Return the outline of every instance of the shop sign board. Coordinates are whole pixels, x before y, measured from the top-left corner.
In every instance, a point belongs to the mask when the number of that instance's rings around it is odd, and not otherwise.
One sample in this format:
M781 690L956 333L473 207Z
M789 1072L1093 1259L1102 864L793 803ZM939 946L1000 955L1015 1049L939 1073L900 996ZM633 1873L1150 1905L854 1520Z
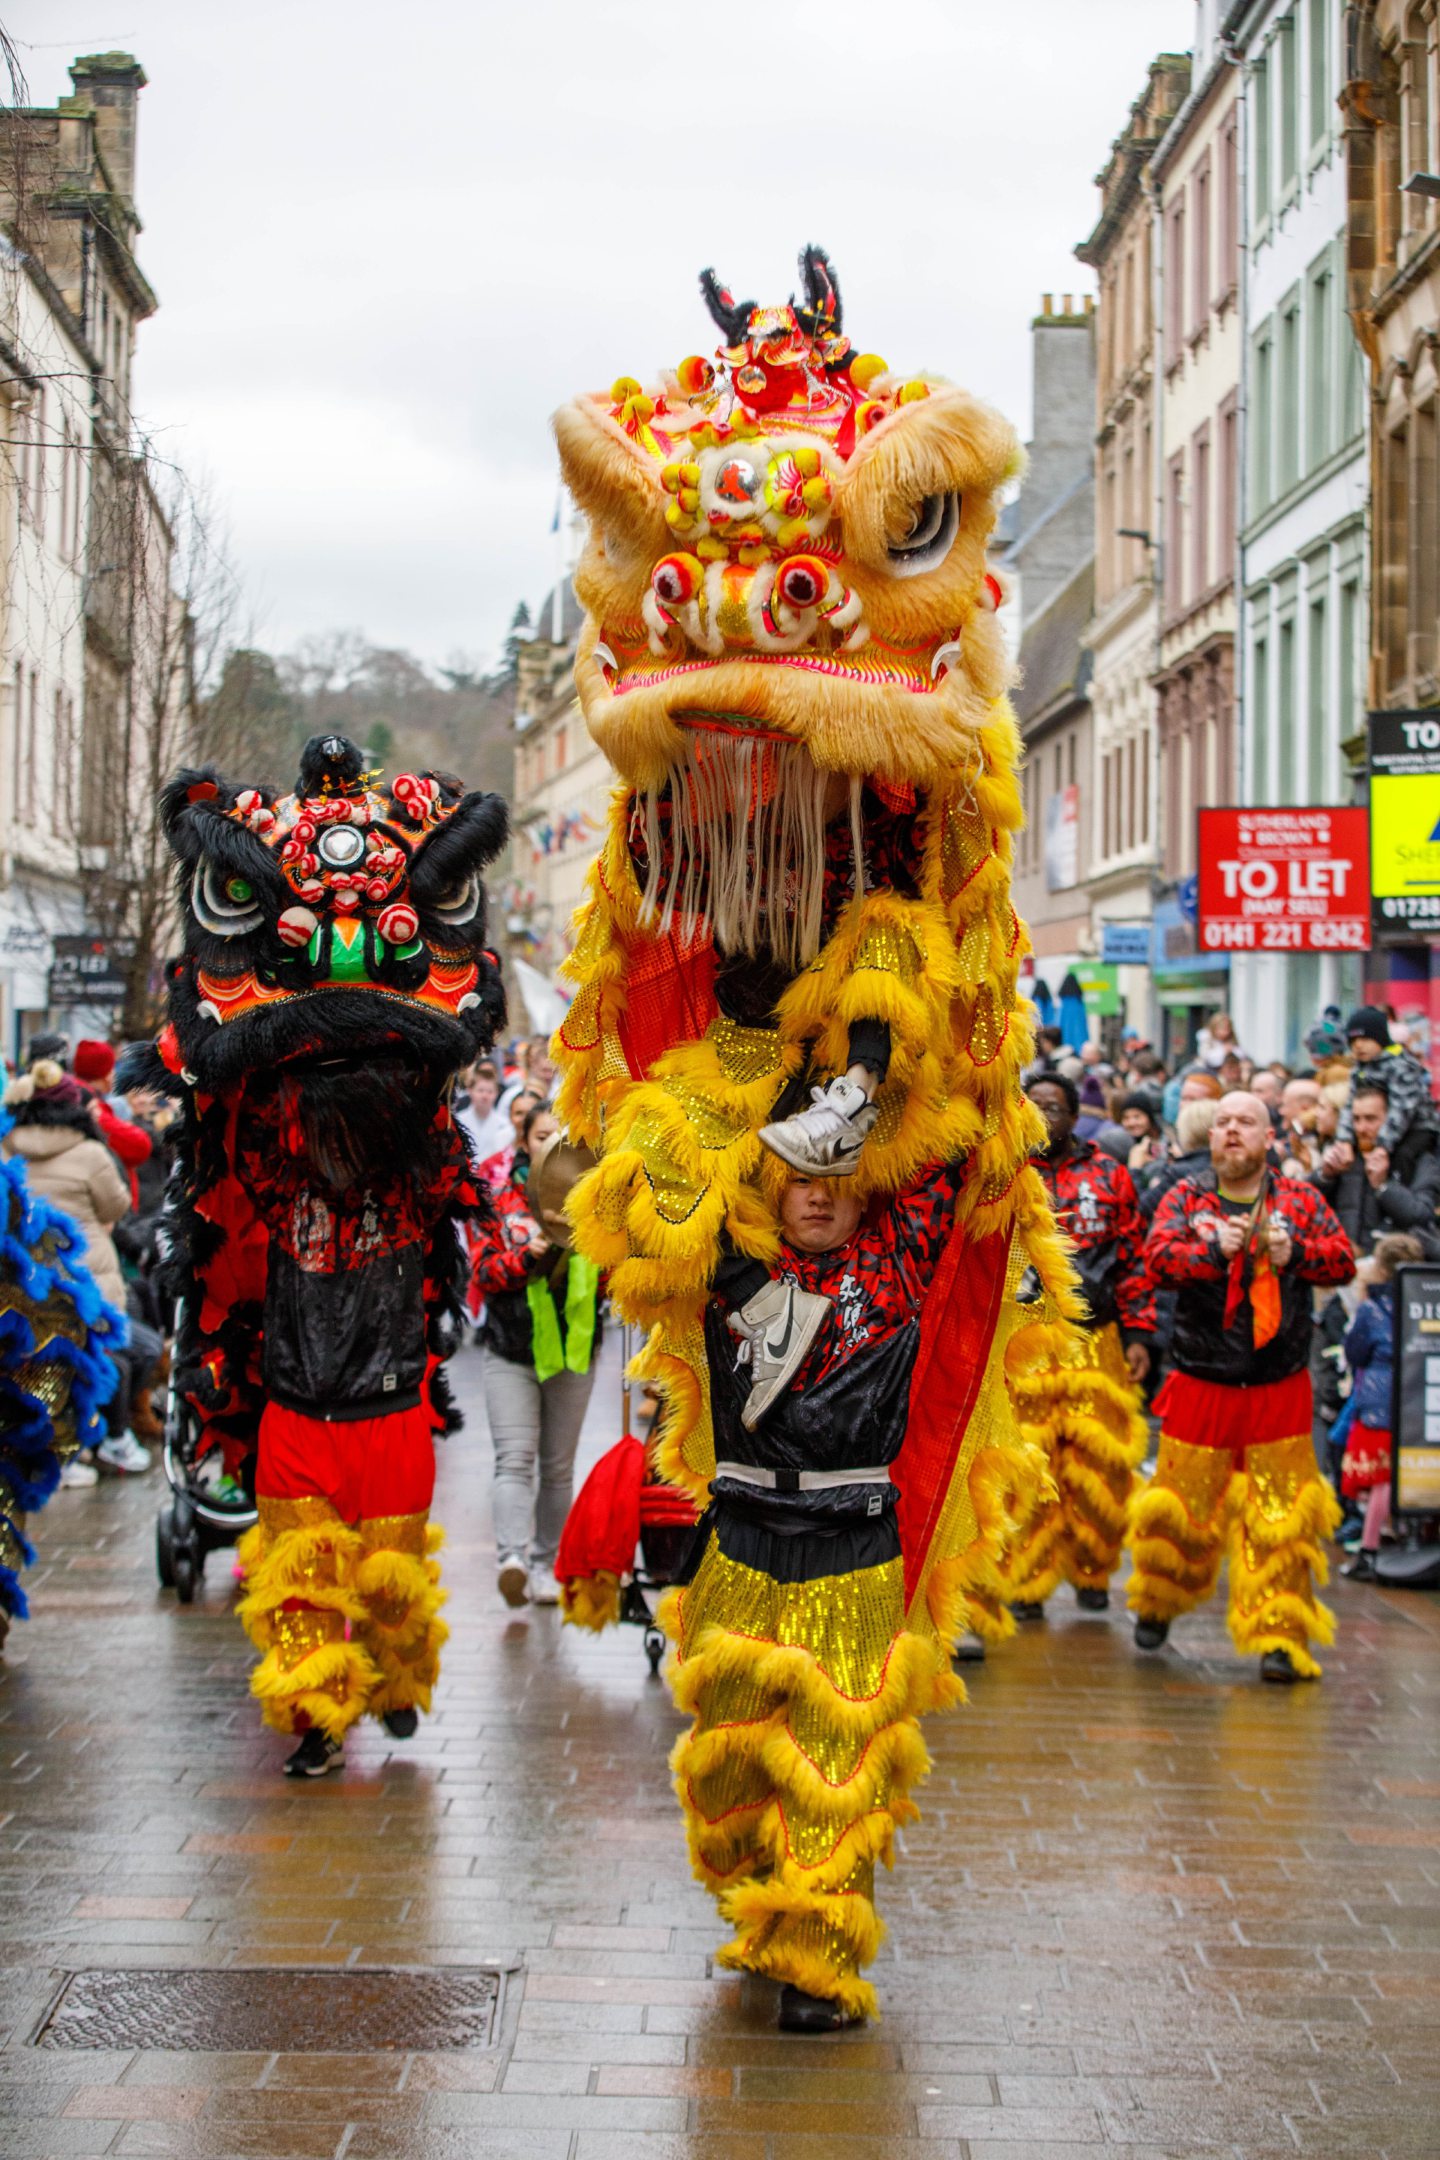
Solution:
M1083 961L1074 970L1088 1010L1099 1018L1120 1016L1124 1010L1119 990L1115 965L1102 962Z
M1101 955L1103 962L1121 965L1149 965L1151 959L1152 931L1150 923L1130 923L1104 922L1101 926Z
M1397 1271L1394 1290L1395 1344L1392 1425L1392 1509L1397 1513L1440 1514L1440 1265L1424 1263L1403 1266Z
M1369 854L1368 814L1362 807L1321 806L1203 809L1198 812L1198 895L1200 951L1207 953L1365 951L1370 947Z
M55 935L49 977L48 1001L51 1007L112 1006L123 1003L127 990L126 972L134 955L134 940L109 939L97 934Z
M1377 937L1412 930L1440 934L1440 711L1372 712L1369 719L1372 920Z

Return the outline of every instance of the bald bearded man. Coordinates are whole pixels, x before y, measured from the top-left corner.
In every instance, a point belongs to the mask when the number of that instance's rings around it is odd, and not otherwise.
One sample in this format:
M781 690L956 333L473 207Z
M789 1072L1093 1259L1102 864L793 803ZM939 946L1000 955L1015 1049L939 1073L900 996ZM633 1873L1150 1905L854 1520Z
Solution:
M1269 1169L1270 1120L1263 1100L1240 1090L1222 1098L1211 1134L1211 1169L1172 1187L1157 1210L1144 1255L1155 1285L1177 1292L1171 1373L1155 1400L1162 1438L1155 1474L1133 1499L1128 1537L1134 1564L1128 1592L1138 1648L1155 1651L1165 1642L1171 1621L1212 1596L1229 1546L1229 1628L1237 1649L1260 1656L1262 1678L1285 1684L1320 1676L1310 1643L1333 1638L1333 1619L1314 1594L1328 1572L1319 1541L1334 1529L1340 1511L1314 1457L1309 1361L1314 1286L1343 1284L1354 1276L1354 1255L1338 1219L1313 1186Z

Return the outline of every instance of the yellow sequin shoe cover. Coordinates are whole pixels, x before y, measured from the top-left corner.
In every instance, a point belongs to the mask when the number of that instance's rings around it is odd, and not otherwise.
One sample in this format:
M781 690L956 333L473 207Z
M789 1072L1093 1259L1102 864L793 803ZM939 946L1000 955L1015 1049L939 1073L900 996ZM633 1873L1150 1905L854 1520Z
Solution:
M1008 1566L1008 1595L1020 1601L1044 1602L1063 1580L1077 1588L1106 1588L1121 1559L1130 1498L1149 1440L1138 1393L1126 1365L1118 1327L1112 1322L1096 1330L1077 1330L1070 1351L1052 1355L1015 1379L1011 1395L1022 1436L1045 1453L1054 1487L1052 1497L1041 1499L1014 1543Z
M1222 1558L1229 1552L1229 1629L1237 1650L1257 1656L1275 1648L1287 1651L1299 1672L1317 1678L1321 1670L1308 1645L1333 1641L1334 1617L1315 1592L1329 1577L1323 1542L1337 1527L1341 1511L1330 1486L1320 1474L1309 1433L1247 1447L1240 1464L1228 1449L1196 1446L1163 1432L1155 1473L1132 1497L1127 1541L1134 1560L1127 1601L1135 1612L1169 1621L1208 1600L1215 1590Z
M345 1523L327 1499L317 1495L295 1499L259 1498L257 1522L236 1548L245 1586L238 1614L262 1658L250 1681L268 1726L287 1734L314 1724L338 1741L360 1716L413 1707L428 1712L447 1630L438 1613L444 1600L436 1557L443 1534L423 1513Z

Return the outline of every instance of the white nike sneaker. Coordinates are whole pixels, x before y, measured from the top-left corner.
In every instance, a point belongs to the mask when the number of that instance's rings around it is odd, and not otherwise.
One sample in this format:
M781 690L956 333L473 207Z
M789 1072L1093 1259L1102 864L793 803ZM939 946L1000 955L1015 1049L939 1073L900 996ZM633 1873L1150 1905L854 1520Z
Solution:
M794 1377L834 1302L829 1298L802 1290L787 1280L773 1280L728 1319L728 1326L741 1340L737 1362L750 1366L752 1386L741 1415L744 1427L751 1432Z
M811 1107L760 1130L760 1142L802 1176L814 1178L848 1176L857 1169L864 1141L876 1122L878 1111L861 1086L843 1077L833 1078L825 1088L811 1088Z

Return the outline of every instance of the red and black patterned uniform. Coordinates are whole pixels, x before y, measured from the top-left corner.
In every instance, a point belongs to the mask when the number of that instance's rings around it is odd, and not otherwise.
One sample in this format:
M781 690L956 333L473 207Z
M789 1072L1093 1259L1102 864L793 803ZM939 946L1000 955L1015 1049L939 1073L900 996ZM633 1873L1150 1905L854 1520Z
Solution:
M181 1306L174 1361L186 1456L221 1448L227 1468L254 1483L257 1521L240 1542L241 1620L261 1656L250 1683L273 1729L304 1736L289 1767L310 1773L363 1714L405 1730L429 1704L444 1635L431 1503L435 1431L457 1425L441 1366L457 1330L463 1273L460 1229L489 1209L449 1110L454 1076L488 1046L505 1011L497 959L487 946L483 871L506 837L504 804L441 773L400 774L388 786L349 739L326 733L306 743L293 791L238 785L211 767L184 770L162 791L161 816L176 865L184 949L167 965L170 1024L131 1075L181 1098L181 1138L164 1227L173 1290Z
M712 1301L705 1320L717 1460L782 1472L877 1469L875 1482L812 1492L774 1493L721 1476L715 1481L713 1520L721 1550L752 1567L784 1570L785 1579L839 1573L895 1557L900 1550L895 1518L896 1491L884 1473L903 1445L925 1293L952 1224L960 1170L948 1166L932 1170L860 1226L852 1240L836 1251L810 1255L786 1248L776 1274L831 1300L831 1308L792 1386L752 1433L740 1421L752 1380L719 1300Z
M749 1433L740 1418L752 1382L717 1296L704 1321L718 1472L686 1577L666 1619L681 1648L676 1697L696 1718L672 1759L686 1811L693 1863L737 1933L720 1962L769 1973L862 2010L873 2009L874 1993L858 1972L879 1943L873 1900L875 1859L890 1858L893 1827L915 1813L907 1793L929 1767L917 1717L957 1696L946 1652L909 1628L893 1468L905 1438L926 1293L951 1237L960 1170L935 1168L865 1221L843 1248L815 1255L784 1249L775 1273L833 1303L793 1384ZM732 1632L765 1648L758 1671L709 1672L705 1654ZM800 1490L803 1477L866 1472L858 1481ZM774 1487L727 1474L726 1464L774 1476Z
M1150 1334L1156 1325L1154 1292L1144 1265L1145 1228L1130 1171L1092 1141L1073 1138L1059 1161L1043 1154L1034 1158L1059 1224L1075 1246L1074 1259L1090 1311L1090 1325L1097 1328L1116 1320L1125 1333Z
M1228 1544L1230 1560L1229 1629L1238 1649L1255 1654L1284 1650L1299 1673L1317 1677L1320 1669L1308 1645L1333 1639L1333 1618L1314 1593L1327 1574L1320 1542L1339 1520L1334 1494L1319 1473L1313 1446L1309 1364L1315 1287L1346 1283L1354 1274L1354 1256L1336 1215L1312 1185L1280 1175L1267 1177L1262 1212L1289 1235L1292 1252L1276 1270L1260 1223L1233 1260L1221 1253L1217 1236L1226 1217L1253 1218L1256 1203L1225 1196L1213 1171L1182 1181L1162 1200L1146 1245L1147 1264L1157 1285L1177 1291L1172 1372L1155 1401L1163 1431L1155 1474L1132 1508L1130 1606L1143 1617L1167 1622L1210 1597Z
M1104 1591L1120 1561L1128 1507L1147 1440L1140 1395L1126 1362L1121 1339L1148 1341L1156 1325L1154 1293L1143 1262L1144 1228L1130 1171L1091 1141L1072 1136L1059 1158L1044 1153L1034 1158L1060 1226L1075 1246L1073 1256L1090 1315L1076 1358L1053 1355L1013 1379L1012 1397L1023 1434L1046 1451L1054 1486L1053 1498L1039 1501L1016 1542L1007 1573L1016 1605L1041 1605L1064 1580L1087 1594Z

